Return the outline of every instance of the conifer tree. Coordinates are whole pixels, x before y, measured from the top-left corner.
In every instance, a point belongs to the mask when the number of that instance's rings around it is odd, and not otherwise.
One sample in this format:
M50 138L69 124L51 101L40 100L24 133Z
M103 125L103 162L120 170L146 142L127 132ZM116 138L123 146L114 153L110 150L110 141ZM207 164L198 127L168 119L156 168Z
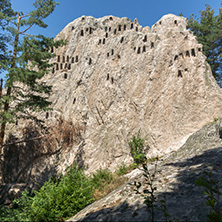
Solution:
M7 49L7 44L9 41L10 40L8 36L6 34L5 36L5 31L8 24L8 22L4 19L0 18L0 60L5 59L5 53ZM13 11L11 7L11 4L9 0L0 0L0 12L8 16L13 16ZM0 71L1 73L2 69L0 66Z
M48 100L52 88L39 80L51 70L52 64L49 64L49 60L54 56L51 52L51 48L60 46L64 42L60 41L55 41L51 38L46 37L42 35L32 35L28 33L33 26L38 26L45 29L48 26L42 21L53 12L58 3L53 0L35 0L34 5L35 9L29 13L25 14L21 12L14 13L14 16L10 16L2 11L0 11L0 19L9 23L7 30L13 38L11 43L12 47L12 51L7 53L6 59L0 61L0 66L4 69L7 74L5 76L5 93L2 93L0 100L0 152L4 141L5 136L6 124L12 123L21 118L34 120L38 122L40 121L33 113L48 110L50 103Z
M201 11L200 12L200 18L197 18L197 16L191 15L191 16L188 20L188 27L192 30L194 34L197 38L198 42L202 44L203 46L203 52L207 58L207 60L211 67L212 71L213 74L219 85L222 86L222 10L220 7L218 15L215 15L215 11L208 5L207 4L205 10Z

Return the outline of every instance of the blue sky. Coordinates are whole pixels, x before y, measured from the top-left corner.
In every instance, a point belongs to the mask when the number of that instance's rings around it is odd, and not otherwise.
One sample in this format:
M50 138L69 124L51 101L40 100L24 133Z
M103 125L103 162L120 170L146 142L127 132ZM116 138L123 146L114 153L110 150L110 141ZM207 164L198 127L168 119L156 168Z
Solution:
M46 22L49 28L40 30L36 28L32 29L33 34L41 33L49 37L54 37L70 22L79 17L83 15L92 16L96 18L102 17L106 15L112 15L120 17L127 17L131 19L138 18L139 23L143 26L151 26L157 21L165 14L172 13L178 15L181 11L185 17L189 17L193 13L199 16L199 11L205 9L205 4L208 4L218 12L220 5L221 0L157 0L153 1L149 0L57 0L60 4L51 15L47 18ZM22 11L25 13L31 11L33 8L32 3L33 5L34 0L11 0L14 10L18 11Z

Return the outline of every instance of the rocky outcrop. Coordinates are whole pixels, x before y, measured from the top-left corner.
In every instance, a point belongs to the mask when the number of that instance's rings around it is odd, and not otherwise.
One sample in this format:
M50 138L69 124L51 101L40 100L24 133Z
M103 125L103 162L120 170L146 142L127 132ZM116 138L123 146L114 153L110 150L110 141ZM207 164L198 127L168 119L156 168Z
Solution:
M222 159L222 138L220 134L222 123L221 119L213 123L207 125L197 132L190 136L185 144L178 150L170 155L166 155L157 164L157 170L156 177L153 185L157 187L157 191L154 192L157 199L157 205L160 209L160 200L162 200L166 197L166 210L170 217L168 220L178 219L181 221L206 221L209 213L211 209L204 203L207 201L207 197L201 188L196 186L194 182L201 176L205 176L204 171L212 172L213 178L221 184L222 168L221 157ZM142 188L146 188L142 173L135 169L135 172L131 172L132 177L127 183L104 198L90 205L68 220L69 221L146 221L151 215L147 212L143 197L135 193L133 184L135 180L142 183ZM155 210L154 221L164 221L164 217L163 212ZM154 165L149 165L148 167L151 173L154 169Z
M55 64L52 71L41 80L53 86L53 91L51 97L53 111L42 114L46 121L52 122L61 116L80 125L83 130L81 134L81 141L66 150L59 146L50 156L39 154L38 141L31 141L21 144L16 147L8 146L4 148L3 154L1 182L7 188L7 184L26 183L32 184L31 187L36 187L36 183L40 185L52 175L58 172L64 172L66 167L76 162L83 165L89 173L101 167L108 168L113 171L123 162L127 165L133 161L130 152L128 142L131 137L140 130L142 137L147 139L147 143L150 147L149 153L147 148L147 156L162 156L181 147L190 135L215 118L222 116L222 97L221 90L214 80L210 68L202 51L202 47L197 41L191 31L187 29L187 23L185 18L170 14L164 16L150 28L140 26L137 20L132 21L127 18L120 18L109 16L97 19L90 17L83 16L68 24L58 35L55 39L63 39L67 41L66 46L51 50L57 55L50 61ZM18 122L19 127L24 122ZM14 132L10 127L9 131ZM16 135L15 139L20 137Z
M114 171L123 161L127 164L132 162L128 142L132 135L141 130L142 136L146 138L151 148L147 154L151 156L162 155L178 149L190 135L199 129L205 124L222 115L222 98L221 89L217 86L205 57L202 52L202 48L191 31L187 29L187 23L185 18L170 14L164 16L150 28L140 26L137 20L132 21L127 18L120 18L109 16L97 19L90 17L83 16L68 24L58 35L55 39L63 39L67 41L66 45L58 49L51 49L57 55L51 62L56 63L51 73L44 77L44 81L53 86L53 92L51 98L53 111L45 114L48 120L52 120L61 115L85 126L84 139L84 144L81 148L81 158L88 172L94 171L100 167L106 167ZM66 155L66 164L73 164L73 155ZM75 155L79 154L77 149Z
M186 144L195 139L191 147L186 145L179 149L186 141L189 136L214 119L222 116L222 97L221 90L213 78L210 68L202 52L202 48L191 31L187 29L187 23L185 18L170 14L164 16L150 28L140 26L137 20L132 21L127 18L120 18L109 16L97 19L90 17L83 16L70 23L58 34L57 39L63 39L68 42L65 46L52 50L57 56L50 61L55 64L52 71L41 80L53 86L53 91L51 97L53 111L44 113L43 117L46 121L53 122L61 116L80 125L82 129L80 142L66 149L59 147L50 155L43 155L38 149L38 141L31 141L13 146L4 147L1 165L0 199L7 204L19 193L21 187L37 188L52 175L58 172L64 172L66 167L76 162L85 166L87 172L89 173L101 167L108 168L113 171L123 162L127 165L132 162L128 142L131 137L140 130L142 137L147 139L150 150L146 150L148 156L161 156L172 155L161 164L162 175L159 183L158 196L166 193L171 201L169 204L171 209L177 204L175 193L180 193L180 198L187 192L191 195L196 192L193 183L187 183L184 191L178 190L184 181L194 181L190 174L195 176L203 162L208 163L205 157L209 154L213 162L214 155L220 158L220 139L217 137L208 144L206 140L209 134L197 141L199 137L191 137ZM75 218L79 219L88 218L104 218L103 214L109 214L105 220L119 219L120 212L128 218L139 220L147 215L141 198L136 196L132 192L132 186L126 185L79 213ZM186 218L197 218L190 216L188 210L181 214L179 209L175 216L182 215ZM191 202L190 196L185 198L184 206L188 206ZM203 199L197 198L195 207ZM173 187L174 193L164 187ZM218 131L213 131L213 135L218 135ZM205 149L195 146L195 142ZM210 147L212 151L205 151ZM8 131L13 132L12 127ZM18 132L17 127L14 132Z

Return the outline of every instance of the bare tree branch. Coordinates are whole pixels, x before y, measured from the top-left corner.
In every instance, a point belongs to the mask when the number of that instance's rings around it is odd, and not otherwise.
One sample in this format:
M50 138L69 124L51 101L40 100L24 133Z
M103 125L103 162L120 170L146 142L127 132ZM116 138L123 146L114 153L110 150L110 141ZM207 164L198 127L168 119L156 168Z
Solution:
M29 17L31 15L29 14L21 16L20 15L20 19L22 19L26 17Z
M23 34L27 32L34 24L33 22L28 28L21 32L19 32L19 34Z
M21 140L14 142L6 144L4 144L0 147L2 148L6 146L14 145L20 143L27 142L40 139L46 136L42 135L42 136L31 138L32 139Z

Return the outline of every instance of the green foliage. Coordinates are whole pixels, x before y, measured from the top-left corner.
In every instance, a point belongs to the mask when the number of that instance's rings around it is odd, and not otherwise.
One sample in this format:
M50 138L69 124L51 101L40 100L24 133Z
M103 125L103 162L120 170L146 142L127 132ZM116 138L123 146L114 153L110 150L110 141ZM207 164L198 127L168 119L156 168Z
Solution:
M121 163L123 164L121 165L120 166L116 171L117 175L120 176L126 174L128 171L128 167L126 167L125 163Z
M215 117L214 120L214 122L218 121L220 119Z
M196 185L203 188L203 191L206 196L207 194L208 199L206 202L206 203L211 209L207 216L209 221L211 222L218 221L222 221L222 215L220 205L220 197L221 193L220 191L219 182L216 180L212 178L212 172L205 172L206 177L201 177L197 180L195 182Z
M8 50L7 44L10 40L9 36L7 35L6 35L5 31L6 27L7 29L8 21L3 18L3 15L12 16L13 14L13 10L11 8L11 4L9 0L1 0L0 5L0 60L5 60L7 57L7 53L6 55L7 48ZM2 67L0 65L0 72L2 71Z
M74 215L82 209L94 201L93 193L94 189L92 184L89 178L84 175L83 170L79 169L76 165L72 166L63 177L62 175L58 178L52 178L43 185L39 190L34 192L34 196L30 197L27 192L28 191L23 192L22 197L14 201L15 209L10 209L4 208L0 209L2 213L0 220L13 221L26 221L54 221L63 220L70 217Z
M119 168L114 172L119 176L121 176L127 174L129 172L130 172L138 167L138 164L134 162L135 163L133 163L128 166L125 165L125 163L121 163L123 164L119 166Z
M112 173L107 169L101 169L101 168L94 173L93 174L91 178L91 182L96 189L97 187L97 189L102 187L106 184L110 183L113 179L114 177Z
M164 195L162 200L160 200L160 206L161 204L160 208L157 208L163 213L165 220L165 222L170 221L172 221L170 219L170 215L167 211L166 202L166 196ZM176 220L175 217L174 220Z
M143 175L145 178L145 182L144 184L147 188L142 191L138 190L140 189L142 185L141 182L134 181L134 186L136 187L134 191L138 194L142 195L144 199L144 203L145 203L147 207L147 211L151 214L151 218L150 218L152 222L155 221L154 209L157 208L156 201L157 203L157 200L154 194L158 187L154 186L154 182L157 168L157 164L155 164L155 169L153 173L150 172L146 164L144 163L142 164L143 168Z
M13 209L1 206L0 207L0 221L62 221L74 215L97 199L100 199L121 185L126 181L112 173L107 169L99 169L91 176L85 176L83 170L78 168L76 164L67 171L66 174L53 177L42 186L38 191L35 191L31 197L27 191L23 192L21 197L13 201L14 205Z
M157 168L157 164L155 164L155 169L153 173L150 173L150 172L146 164L144 162L143 164L143 175L145 178L145 186L147 186L147 188L142 191L142 193L139 192L139 188L141 187L141 183L140 182L136 183L134 180L134 183L136 187L136 193L141 193L144 198L144 203L145 203L147 207L147 211L150 212L151 216L151 221L154 221L154 209L157 208L156 201L157 203L157 200L154 194L158 187L154 186L154 181L156 176Z
M143 163L146 159L146 154L145 156L144 149L145 139L141 138L140 133L139 131L138 134L133 136L129 142L129 145L131 150L131 154L133 158L135 163L139 164Z
M84 174L83 170L79 169L75 164L66 174L65 176L61 176L60 180L55 180L51 179L42 186L39 191L36 191L33 200L31 207L31 219L34 221L39 221L43 220L48 221L54 221L58 220L62 218L67 218L75 214L88 205L93 202L93 188L90 182Z
M13 123L18 119L31 119L40 124L42 122L33 114L37 112L49 110L49 105L51 104L48 100L51 91L51 87L42 82L39 81L44 75L50 72L53 64L49 64L49 60L55 56L55 55L51 53L51 48L56 47L57 48L65 43L62 41L54 41L53 38L49 38L42 35L33 35L29 33L33 26L38 26L45 29L47 26L44 21L54 10L58 3L53 0L35 0L34 5L35 9L29 13L25 14L21 12L14 13L11 8L11 5L8 3L9 10L4 10L0 8L0 25L3 23L8 25L4 28L5 32L5 36L10 36L10 39L3 39L1 43L1 34L0 37L0 48L2 44L3 57L0 61L0 66L5 72L5 86L7 89L4 94L0 96L0 122L1 126L0 139L0 147L3 143L6 125L8 123ZM6 49L9 44L13 50L6 53Z
M211 66L212 72L219 85L222 86L222 10L220 9L219 8L219 13L218 15L214 15L214 10L208 5L207 4L205 10L201 11L200 12L200 18L197 18L197 16L191 15L191 16L188 21L188 26L193 32L196 37L197 35L197 39L199 43L203 44L203 51L206 57L208 62Z
M1 206L0 209L0 221L30 221L30 216L29 218L31 204L32 202L32 198L29 196L28 191L24 191L19 199L16 199L13 201L14 207L13 209L7 207Z
M133 162L135 163L133 163L129 166L129 170L133 170L137 168L138 167L137 163Z
M155 209L163 214L163 218L162 219L167 222L168 221L173 221L169 218L171 217L169 213L167 212L166 201L166 196L163 196L163 199L160 200L160 205L159 207L158 202L155 193L157 190L157 188L154 183L156 179L157 169L157 164L158 158L159 157L155 158L155 164L153 172L150 171L146 163L142 163L143 171L143 175L145 179L144 185L140 182L136 181L135 180L133 185L134 185L136 194L140 194L144 199L144 203L146 204L147 210L150 214L150 216L149 221L153 221L152 222L156 221L155 216ZM175 218L172 219L177 221L179 221ZM140 190L142 189L140 188L145 187L145 189Z

